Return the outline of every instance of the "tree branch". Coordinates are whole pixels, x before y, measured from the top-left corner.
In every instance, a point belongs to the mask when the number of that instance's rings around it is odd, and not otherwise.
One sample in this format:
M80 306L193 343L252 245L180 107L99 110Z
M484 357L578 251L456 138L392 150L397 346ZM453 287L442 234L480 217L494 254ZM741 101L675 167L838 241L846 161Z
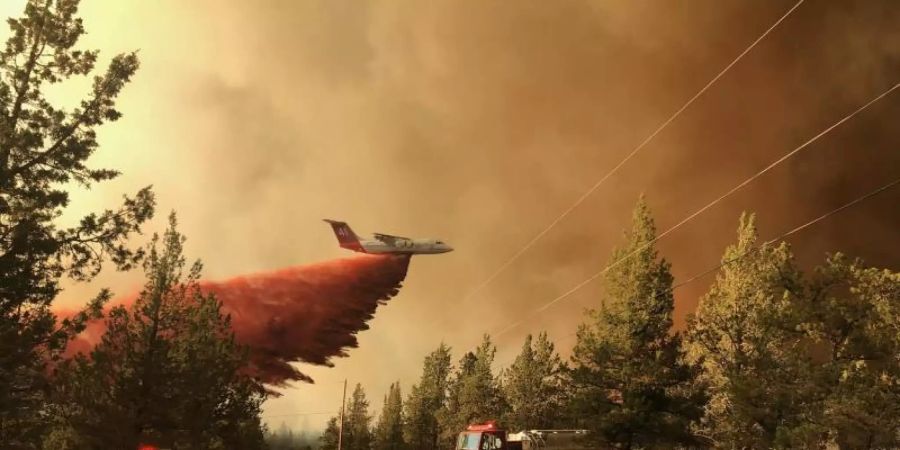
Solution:
M9 179L20 174L34 166L42 163L55 152L59 150L64 142L71 138L84 122L85 121L88 110L87 108L70 127L70 129L58 140L46 150L40 153L29 161L14 169L10 170ZM89 107L93 108L93 104Z
M24 102L30 87L32 74L40 53L43 53L45 45L40 45L47 19L51 0L47 0L45 4L42 12L40 28L34 38L26 65L26 71L24 80L17 90L17 94L14 105L7 122L9 130L8 130L10 138L14 135ZM0 176L6 171L9 160L9 156L14 145L9 145L0 150ZM12 176L7 178L11 180Z

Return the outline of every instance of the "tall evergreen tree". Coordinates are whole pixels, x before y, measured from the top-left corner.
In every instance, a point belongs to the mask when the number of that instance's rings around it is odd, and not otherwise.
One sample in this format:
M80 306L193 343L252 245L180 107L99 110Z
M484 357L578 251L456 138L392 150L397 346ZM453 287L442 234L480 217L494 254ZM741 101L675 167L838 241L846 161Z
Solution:
M122 208L86 215L75 227L59 227L55 222L69 203L69 196L63 187L72 181L88 187L119 175L113 170L90 168L85 163L97 147L96 128L121 116L115 108L115 99L139 67L135 54L115 55L104 73L95 77L92 89L78 107L68 110L52 105L42 91L50 85L93 72L99 52L75 49L85 30L77 14L78 0L28 0L22 17L8 20L11 33L0 54L0 441L8 448L32 446L39 439L45 421L41 415L47 386L44 363L59 354L69 336L80 329L88 315L82 313L58 328L49 306L60 291L60 279L89 280L96 275L107 260L120 269L130 269L142 255L126 246L126 242L153 213L153 195L147 188L126 199ZM110 294L103 290L85 310L95 314Z
M809 429L810 415L818 414L817 408L812 408L816 388L811 380L810 342L798 330L799 322L797 312L803 292L800 275L794 264L793 256L786 244L757 246L758 237L753 215L741 216L737 243L726 250L721 271L707 294L701 298L696 314L689 322L689 346L691 355L703 364L702 381L709 386L710 397L701 429L719 448L789 448L804 447L816 440L814 430Z
M825 393L824 402L806 405L806 409L819 412L807 427L823 433L841 449L900 448L900 378L900 273L867 267L859 260L851 260L838 253L816 270L816 276L808 290L803 328L814 342L823 346L817 353L814 379L816 391Z
M372 442L372 432L370 428L371 418L368 411L369 403L361 384L357 384L346 407L346 413L344 417L344 431L342 443L343 450L370 450Z
M283 422L276 432L267 432L265 440L269 450L292 450L297 447L293 431Z
M410 448L420 450L435 450L439 448L440 425L436 416L446 403L448 386L451 369L451 359L450 348L443 343L425 358L422 375L417 385L413 385L409 396L404 405L405 419L404 436L407 444Z
M473 377L477 358L473 352L466 352L460 360L453 376L448 382L447 399L443 407L435 414L441 429L440 442L439 447L446 449L452 445L456 436L468 423L469 419L465 416L468 411L464 411L465 407L462 400L462 392L465 381Z
M324 431L319 440L320 445L318 450L337 450L340 429L339 420L337 417L330 418Z
M149 246L144 266L147 278L146 284L130 310L120 306L110 311L105 335L89 357L81 356L60 365L52 412L59 433L50 442L60 445L61 436L71 436L75 448L136 448L141 442L179 448L262 448L264 444L259 414L265 392L261 384L240 372L247 362L246 353L235 343L229 319L220 313L220 304L213 296L204 294L197 283L201 269L199 261L187 269L182 252L184 238L177 232L174 213L160 245L156 235Z
M499 379L493 375L492 369L496 348L486 334L474 353L468 352L461 360L455 376L449 386L448 402L438 416L442 431L442 439L445 447L453 448L458 433L470 423L501 419L506 410L506 404L502 394Z
M564 390L561 375L564 365L545 332L538 336L537 342L533 344L531 335L527 336L521 352L504 375L503 392L509 407L505 420L505 425L512 430L535 429L546 429L559 426L565 402Z
M403 433L403 425L402 396L399 382L391 384L388 394L385 397L381 413L375 428L373 450L402 450L406 449Z
M647 203L641 198L634 211L632 228L626 235L627 245L614 251L605 278L606 295L599 309L591 313L592 323L580 327L572 359L573 367L570 374L574 389L573 407L584 426L592 430L594 439L619 448L654 448L696 444L696 440L690 431L691 423L700 417L702 401L700 393L693 389L694 369L684 362L680 336L671 332L673 303L672 280L669 263L659 258L653 244L657 233Z

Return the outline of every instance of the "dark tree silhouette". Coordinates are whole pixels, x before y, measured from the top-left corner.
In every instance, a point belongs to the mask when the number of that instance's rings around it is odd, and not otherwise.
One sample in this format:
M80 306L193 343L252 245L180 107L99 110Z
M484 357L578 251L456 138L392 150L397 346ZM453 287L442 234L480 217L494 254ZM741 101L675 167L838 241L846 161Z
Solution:
M137 448L141 442L172 448L264 448L263 433L259 416L265 392L263 385L241 373L248 361L246 351L236 344L230 325L230 318L222 315L219 302L212 295L202 292L197 282L201 268L199 261L188 267L182 254L183 237L176 231L174 213L161 244L155 235L143 267L147 277L145 286L132 308L116 307L109 314L107 332L89 357L81 355L59 367L51 418L55 426L50 439L55 448Z
M89 214L73 227L58 227L55 222L70 201L64 185L74 182L86 187L118 176L117 171L87 167L86 161L97 148L96 129L104 123L117 120L121 115L115 108L115 99L139 67L136 54L115 55L105 72L94 77L92 88L80 105L69 111L53 105L44 95L44 88L75 76L92 74L99 52L79 50L75 46L85 31L77 14L78 0L29 0L22 17L7 21L12 32L0 54L0 441L9 449L33 444L42 431L42 403L46 392L45 363L57 355L73 331L78 331L88 314L95 314L110 294L102 290L84 312L58 326L49 306L59 292L60 279L89 280L97 274L106 260L120 269L131 269L143 254L126 246L128 237L153 215L154 199L149 187L141 190L118 209Z

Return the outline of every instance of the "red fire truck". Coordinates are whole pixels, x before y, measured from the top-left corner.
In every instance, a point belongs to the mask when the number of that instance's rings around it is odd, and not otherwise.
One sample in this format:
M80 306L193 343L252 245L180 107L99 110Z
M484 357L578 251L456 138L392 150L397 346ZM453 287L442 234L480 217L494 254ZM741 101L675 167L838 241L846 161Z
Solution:
M515 433L509 433L503 429L494 421L488 421L481 424L470 424L466 430L460 433L457 440L456 450L588 450L593 447L585 446L584 439L587 434L587 430L527 430Z
M460 433L457 440L456 450L488 450L501 449L522 450L521 443L517 446L510 446L507 437L507 432L499 428L495 421L489 421L483 424L472 424L467 427L466 431Z

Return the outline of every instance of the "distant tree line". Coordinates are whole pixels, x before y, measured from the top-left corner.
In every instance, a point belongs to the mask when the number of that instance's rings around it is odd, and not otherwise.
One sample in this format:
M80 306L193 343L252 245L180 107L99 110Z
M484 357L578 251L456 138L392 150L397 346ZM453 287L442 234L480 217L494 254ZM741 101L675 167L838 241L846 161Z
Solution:
M900 446L900 273L873 268L839 254L832 255L809 274L802 274L787 243L760 243L752 214L740 217L736 242L726 249L719 272L682 333L673 331L673 279L670 266L654 249L656 231L649 208L641 198L623 246L613 251L605 278L605 293L577 330L571 359L564 363L546 334L526 337L522 350L509 367L493 372L495 349L489 336L453 364L450 348L442 344L425 358L421 376L402 401L399 384L392 385L373 426L363 387L357 386L347 406L343 449L352 450L452 450L456 435L469 424L497 419L508 430L586 428L596 448L646 449L703 448L740 449L886 449ZM335 417L319 441L323 449L336 449L338 427Z
M268 446L269 450L311 450L318 447L318 434L312 435L306 430L295 433L292 429L288 428L286 424L282 424L280 428L273 432L267 431L265 437L265 441Z

